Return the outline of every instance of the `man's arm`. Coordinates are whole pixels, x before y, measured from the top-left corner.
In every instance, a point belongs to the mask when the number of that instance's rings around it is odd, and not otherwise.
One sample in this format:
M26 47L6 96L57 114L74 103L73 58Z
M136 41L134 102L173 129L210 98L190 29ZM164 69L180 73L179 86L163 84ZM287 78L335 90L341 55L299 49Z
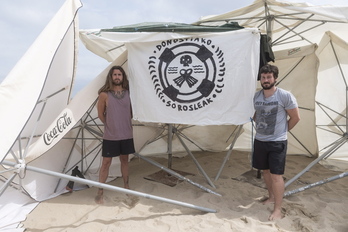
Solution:
M105 92L101 92L99 95L98 99L97 108L98 113L98 117L103 123L104 125L106 120L105 118L106 104L107 98L107 94Z
M288 115L289 115L288 126L288 131L289 131L300 121L300 117L299 110L298 108L296 108L292 109L286 110Z

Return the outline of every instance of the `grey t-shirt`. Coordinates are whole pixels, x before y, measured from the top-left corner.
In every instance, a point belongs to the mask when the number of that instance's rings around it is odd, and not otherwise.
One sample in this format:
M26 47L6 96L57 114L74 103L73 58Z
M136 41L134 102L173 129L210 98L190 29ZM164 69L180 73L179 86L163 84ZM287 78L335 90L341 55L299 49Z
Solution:
M291 109L297 108L298 106L297 102L294 96L289 92L280 88L277 88L274 94L267 98L264 97L263 90L256 92L254 98L255 118L256 128L256 132L255 139L262 141L282 141L287 140L288 123L287 114L286 110Z

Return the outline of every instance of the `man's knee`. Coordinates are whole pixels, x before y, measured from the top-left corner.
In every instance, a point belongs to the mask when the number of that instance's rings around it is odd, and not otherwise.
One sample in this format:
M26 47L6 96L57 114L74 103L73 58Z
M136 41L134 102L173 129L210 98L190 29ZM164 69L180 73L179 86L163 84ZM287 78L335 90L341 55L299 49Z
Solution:
M283 176L278 174L271 174L272 181L276 183L283 182Z

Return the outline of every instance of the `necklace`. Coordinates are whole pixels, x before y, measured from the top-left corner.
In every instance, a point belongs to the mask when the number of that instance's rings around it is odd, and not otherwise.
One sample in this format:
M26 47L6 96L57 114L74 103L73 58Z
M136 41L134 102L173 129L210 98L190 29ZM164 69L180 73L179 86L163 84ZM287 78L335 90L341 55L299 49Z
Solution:
M124 97L125 93L125 91L123 90L119 91L112 91L112 95L116 98L118 99L122 99Z

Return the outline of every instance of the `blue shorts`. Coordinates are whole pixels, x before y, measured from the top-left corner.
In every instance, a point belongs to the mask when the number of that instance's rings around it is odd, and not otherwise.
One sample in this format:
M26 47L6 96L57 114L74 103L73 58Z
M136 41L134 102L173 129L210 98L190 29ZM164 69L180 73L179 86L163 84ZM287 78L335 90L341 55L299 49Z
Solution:
M254 148L252 164L255 169L264 170L269 169L272 174L284 175L286 157L287 145L287 140L283 141L275 141L265 142L254 139Z
M103 140L102 149L102 156L105 157L116 157L122 155L126 155L135 153L134 143L133 139L127 139L125 140L112 141L110 140Z

